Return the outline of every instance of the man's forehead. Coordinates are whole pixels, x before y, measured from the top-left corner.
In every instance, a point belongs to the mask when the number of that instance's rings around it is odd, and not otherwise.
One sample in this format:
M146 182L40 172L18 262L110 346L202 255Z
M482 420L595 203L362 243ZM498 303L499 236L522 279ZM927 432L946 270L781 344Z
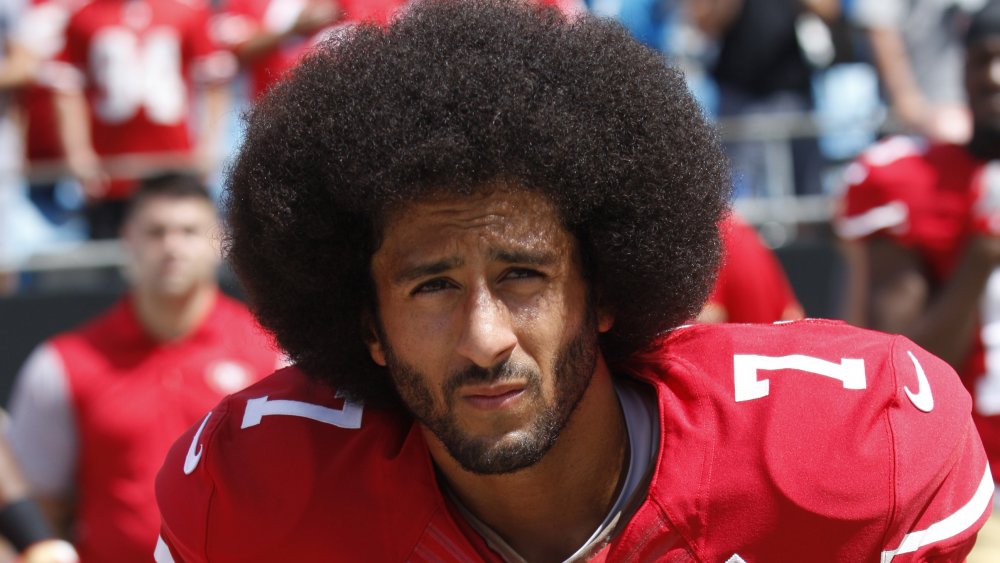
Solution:
M398 263L420 263L429 259L458 264L461 260L457 257L470 249L470 243L491 260L513 262L544 262L571 249L574 239L561 223L556 206L545 196L536 191L515 188L478 192L468 195L435 196L415 202L401 208L391 216L383 231L382 244L374 257L376 261L387 260Z
M178 197L157 195L148 197L136 202L126 218L126 223L132 223L160 219L167 217L174 219L183 219L191 221L216 220L218 215L214 205L211 201L199 197L189 196Z
M561 227L561 223L558 210L549 197L536 190L531 190L514 183L491 184L467 193L439 190L419 199L401 205L389 213L382 229L383 236L391 236L393 232L406 229L475 228L490 226L501 228L530 224L540 231Z

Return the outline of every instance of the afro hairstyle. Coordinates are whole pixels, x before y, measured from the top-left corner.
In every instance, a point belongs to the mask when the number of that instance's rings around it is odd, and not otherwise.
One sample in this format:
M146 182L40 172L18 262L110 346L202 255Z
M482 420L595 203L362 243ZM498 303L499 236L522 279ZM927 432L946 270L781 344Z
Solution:
M385 27L362 23L319 45L246 115L247 134L227 177L228 254L257 317L304 372L329 384L350 398L375 404L394 404L397 399L388 373L371 359L366 344L376 306L370 268L387 214L430 195L472 193L499 180L513 181L550 197L567 229L577 238L594 300L616 316L613 328L601 337L602 352L612 368L650 345L662 333L693 317L711 289L720 256L718 221L729 205L729 171L716 134L687 89L682 75L657 53L636 43L619 24L587 15L571 16L528 2L493 0L417 0Z

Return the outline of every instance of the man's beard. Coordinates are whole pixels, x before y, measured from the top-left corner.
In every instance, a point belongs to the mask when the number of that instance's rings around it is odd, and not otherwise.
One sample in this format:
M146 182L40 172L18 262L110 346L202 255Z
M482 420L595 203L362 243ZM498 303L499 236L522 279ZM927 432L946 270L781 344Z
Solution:
M596 317L590 309L577 335L557 353L555 368L555 404L545 405L524 430L519 430L517 439L501 443L494 438L476 438L466 433L454 416L456 390L465 385L481 383L498 383L507 380L520 379L526 381L526 398L542 398L542 375L534 368L517 365L509 359L491 368L483 368L474 365L446 377L441 390L445 403L443 412L435 412L433 396L426 383L427 378L394 355L384 335L380 334L387 365L399 396L414 416L441 441L451 456L467 471L478 474L489 475L509 473L534 465L551 449L588 388L596 366L598 351Z

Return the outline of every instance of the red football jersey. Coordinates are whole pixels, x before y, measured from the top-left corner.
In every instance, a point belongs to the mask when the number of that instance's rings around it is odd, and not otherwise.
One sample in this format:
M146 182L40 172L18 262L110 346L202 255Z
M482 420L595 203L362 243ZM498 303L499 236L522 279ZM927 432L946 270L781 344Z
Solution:
M656 394L662 435L646 499L614 538L590 556L593 561L895 561L962 560L990 511L993 485L979 439L969 418L970 399L951 368L907 340L830 321L803 321L774 325L694 325L672 331L655 353L633 359L628 370ZM494 561L498 558L461 518L439 490L433 464L418 426L405 414L372 409L340 399L333 391L290 367L223 401L175 443L157 479L157 496L163 520L156 561Z
M979 193L978 183L985 163L973 157L962 147L951 145L926 145L908 138L896 137L879 143L865 152L846 172L848 186L835 225L838 235L848 240L879 236L888 237L915 252L922 258L933 285L941 286L950 274L976 224L974 206ZM976 341L960 373L975 402L974 417L993 467L1000 467L1000 338L1000 277L994 272L981 300L981 322Z
M193 333L177 341L164 344L151 339L138 322L129 299L122 299L111 310L76 330L50 340L63 364L74 416L78 450L75 475L76 504L74 542L83 561L116 563L147 561L156 541L159 518L153 490L156 473L166 452L177 437L223 397L271 373L281 359L265 333L242 304L220 294L210 312Z
M972 220L972 207L976 197L973 188L973 180L983 163L970 155L964 148L954 145L927 145L911 138L894 137L877 144L863 153L845 172L848 187L834 223L839 236L849 240L873 236L889 236L901 244L918 252L923 256L933 279L938 282L945 279L955 264L959 249L970 233L968 228Z
M198 80L212 81L219 60L208 33L207 11L201 3L176 0L93 0L72 14L66 28L66 46L61 58L76 67L84 77L90 112L93 145L99 156L106 157L152 153L175 156L189 154L194 146L188 126L192 118L190 87ZM124 197L132 187L131 183L112 182L110 197Z
M299 61L302 56L318 41L340 26L363 21L386 24L395 11L405 4L405 0L342 0L336 3L342 12L340 20L332 27L317 32L311 37L288 40L272 51L261 56L248 65L251 99L257 98ZM262 30L276 31L291 27L303 7L312 0L227 0L222 11L213 24L214 37L218 43L234 49Z
M756 231L749 225L734 215L730 215L720 226L723 249L722 263L712 292L705 305L717 307L725 312L725 321L737 323L764 323L802 318L802 309L780 264L773 252L763 245Z

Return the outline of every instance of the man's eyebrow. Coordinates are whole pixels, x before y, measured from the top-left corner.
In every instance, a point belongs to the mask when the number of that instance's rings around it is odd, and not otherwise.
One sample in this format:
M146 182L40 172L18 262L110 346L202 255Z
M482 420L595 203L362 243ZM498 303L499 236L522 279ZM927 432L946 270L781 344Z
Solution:
M425 277L437 275L462 266L465 262L461 258L455 257L424 264L419 264L405 268L393 276L393 283L398 284L404 284ZM558 260L558 253L546 251L505 250L498 249L490 252L490 259L496 261L507 263L540 266L552 264Z
M403 284L424 277L436 275L463 265L464 261L460 258L448 258L434 262L407 267L396 274L393 278L394 283L399 284Z
M540 266L548 265L557 261L558 257L557 253L549 251L511 250L497 249L490 252L490 259L493 260L508 263L513 263Z

